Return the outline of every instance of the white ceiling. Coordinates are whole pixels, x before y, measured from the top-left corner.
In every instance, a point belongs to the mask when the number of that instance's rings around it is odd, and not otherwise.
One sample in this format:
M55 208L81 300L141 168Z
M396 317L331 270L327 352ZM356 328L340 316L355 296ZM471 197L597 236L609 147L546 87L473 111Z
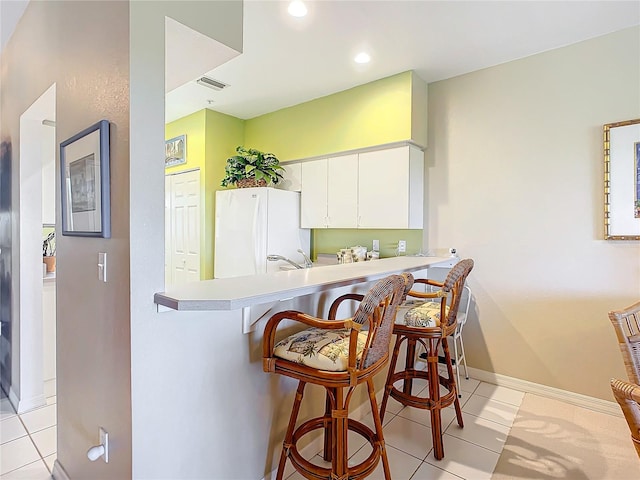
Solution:
M171 121L204 108L208 108L246 119L412 69L427 82L437 81L563 46L640 24L640 1L577 1L483 1L323 0L308 1L309 15L297 20L286 13L288 1L244 0L244 52L236 57L218 42L211 42L212 50L203 47L204 42L192 36L191 41L198 41L199 48L182 47L171 56L182 55L183 65L207 65L206 56L229 61L213 70L200 72L231 86L220 92L194 83L201 73L193 72L191 81L167 92L166 121ZM24 9L26 1L0 0L2 46ZM368 65L356 65L352 59L360 49L367 49L373 58ZM171 88L184 82L168 71L166 85ZM172 71L186 73L183 68Z
M287 1L249 1L244 4L244 53L206 74L231 86L218 92L191 82L167 94L166 120L170 121L203 108L209 108L241 118L249 118L343 90L404 71L413 70L427 82L437 81L563 46L640 24L640 1L380 1L372 0L350 1L308 1L309 14L300 20L286 14ZM355 64L352 59L360 49L368 49L373 60L365 66ZM184 52L189 56L199 52Z

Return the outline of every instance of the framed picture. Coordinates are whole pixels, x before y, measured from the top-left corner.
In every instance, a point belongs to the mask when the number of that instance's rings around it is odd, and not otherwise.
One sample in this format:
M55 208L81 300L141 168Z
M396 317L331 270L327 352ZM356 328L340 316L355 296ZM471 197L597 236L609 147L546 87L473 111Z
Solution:
M186 135L181 135L165 141L165 168L186 163Z
M640 240L640 119L636 119L604 125L605 192L605 239L610 240Z
M65 141L60 144L61 179L62 235L110 238L110 171L109 124L108 120L102 120Z
M635 175L635 217L640 219L640 141L636 142L634 146L635 158L635 167L634 171Z

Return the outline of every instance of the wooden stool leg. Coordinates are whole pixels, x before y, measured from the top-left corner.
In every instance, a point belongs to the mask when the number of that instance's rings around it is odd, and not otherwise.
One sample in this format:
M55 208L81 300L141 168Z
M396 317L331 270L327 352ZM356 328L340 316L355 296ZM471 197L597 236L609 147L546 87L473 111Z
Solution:
M391 480L391 476L383 434L382 421L378 412L377 403L376 401L374 384L372 379L368 379L367 384L374 423L377 437L376 442L380 451L381 458L382 458L385 480Z
M414 370L415 366L416 344L415 338L408 337L407 342L407 346L405 366L405 371L409 372L410 371ZM413 380L410 376L409 378L405 378L403 386L403 393L411 395L412 389Z
M392 377L394 373L396 367L400 346L402 339L400 335L397 335L394 347L393 352L389 365L386 383L382 401L380 409L380 415L381 421L383 421L386 410L387 403L393 386Z
M448 343L445 338L443 341L443 348L449 379L448 383L450 390L455 390L455 398L454 405L456 412L457 422L460 427L464 427L464 424L459 400L460 396L458 394L458 386L455 381L455 378L453 372L450 351L448 345ZM456 367L459 371L459 365L456 365Z
M335 388L331 388L327 387L326 390L325 411L324 420L324 442L323 459L328 462L332 461L333 444L332 440L333 436L333 423L331 415L332 405L332 398L335 399Z
M334 442L332 452L332 474L331 478L337 480L348 480L347 445L348 421L348 406L344 405L343 388L336 388L335 404L331 412L334 436L333 437Z
M430 339L428 343L427 360L429 397L431 406L430 411L434 457L439 460L444 457L444 449L443 445L440 400L440 388L438 366L438 341L434 339Z
M297 389L290 419L287 429L284 441L276 477L276 480L282 480L287 457L288 457L290 447L292 444L293 435L303 396L306 382L300 381Z

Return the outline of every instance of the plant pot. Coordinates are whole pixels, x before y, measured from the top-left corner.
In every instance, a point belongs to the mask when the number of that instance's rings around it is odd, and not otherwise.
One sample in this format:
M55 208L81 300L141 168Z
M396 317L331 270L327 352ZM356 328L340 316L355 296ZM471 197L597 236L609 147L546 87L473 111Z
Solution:
M55 272L56 264L56 257L54 256L43 256L43 262L46 266L46 272L49 273Z
M238 188L264 187L268 186L267 185L267 182L263 179L257 180L254 178L246 178L244 179L238 180L236 183Z

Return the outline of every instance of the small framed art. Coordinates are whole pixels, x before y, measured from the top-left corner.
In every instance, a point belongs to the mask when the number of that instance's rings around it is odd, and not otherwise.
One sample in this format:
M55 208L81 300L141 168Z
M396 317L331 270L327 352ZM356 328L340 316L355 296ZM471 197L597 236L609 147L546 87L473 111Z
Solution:
M181 135L165 141L165 168L186 163L186 135Z
M110 161L109 138L109 124L108 120L102 120L66 140L60 144L61 179L62 235L111 238L110 222Z

